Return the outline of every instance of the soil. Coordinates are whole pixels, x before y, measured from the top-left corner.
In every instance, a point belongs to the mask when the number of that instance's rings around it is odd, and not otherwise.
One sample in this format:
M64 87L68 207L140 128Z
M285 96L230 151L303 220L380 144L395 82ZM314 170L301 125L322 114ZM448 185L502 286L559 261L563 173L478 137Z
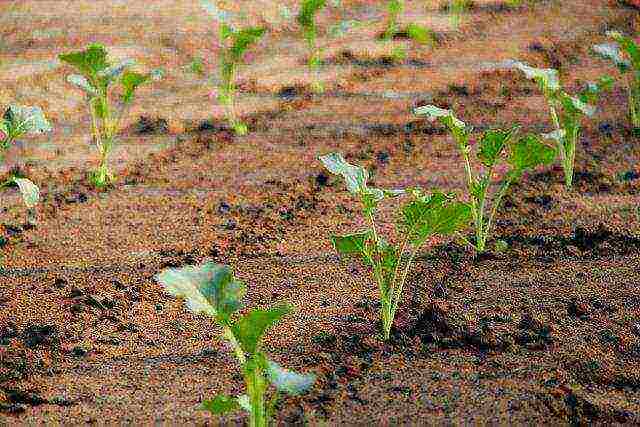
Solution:
M435 47L409 45L407 60L389 62L390 47L375 40L382 26L363 27L337 41L323 35L325 95L313 95L303 67L304 45L292 28L274 25L250 66L241 73L240 109L251 129L246 137L235 137L211 108L208 79L183 71L190 60L201 53L210 72L215 66L210 18L199 13L197 2L170 2L90 1L47 2L27 0L5 10L0 51L1 101L40 104L54 122L54 134L27 141L10 154L2 172L15 168L39 184L43 193L36 227L25 225L26 213L14 188L2 192L0 295L0 424L117 423L218 424L222 420L197 409L199 402L217 393L240 394L243 386L232 357L210 319L188 313L183 303L165 294L152 277L162 269L213 260L233 266L237 276L248 284L247 307L262 307L286 300L297 309L267 335L264 349L283 365L319 376L310 394L281 400L278 417L281 424L558 424L640 424L640 142L626 119L626 93L620 85L602 98L596 118L586 120L577 157L574 190L566 191L558 166L529 172L511 191L498 218L496 235L508 248L478 257L452 239L434 239L416 260L389 343L379 340L377 291L364 266L335 256L327 235L362 227L357 205L339 180L323 171L316 156L335 150L371 170L375 185L386 187L418 186L463 192L463 175L457 151L443 128L411 115L411 107L432 103L451 109L478 130L520 123L527 132L549 131L547 109L535 86L505 65L514 57L538 66L559 68L564 85L572 92L613 69L589 54L589 46L605 41L605 29L636 32L639 11L624 2L587 0L525 2L517 8L478 0L456 29L439 3L410 2L405 18L431 26L438 36ZM52 55L101 39L119 55L136 57L146 68L162 65L170 71L164 80L142 92L112 160L119 180L113 188L96 192L87 181L86 172L96 161L81 100L64 83L65 70ZM350 1L348 13L330 9L320 20L326 26L340 18L378 20L384 12L381 2ZM393 205L381 211L382 232L393 236ZM277 10L261 2L252 0L251 10ZM238 414L221 419L237 425L243 418Z

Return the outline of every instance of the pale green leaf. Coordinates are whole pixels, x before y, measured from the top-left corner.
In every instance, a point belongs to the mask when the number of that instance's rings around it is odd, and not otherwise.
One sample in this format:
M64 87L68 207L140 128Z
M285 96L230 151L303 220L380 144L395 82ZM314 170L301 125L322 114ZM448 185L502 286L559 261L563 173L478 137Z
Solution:
M592 47L593 52L605 59L611 60L622 72L628 70L631 64L628 60L623 57L618 44L614 43L606 43L604 44L599 44Z
M89 95L91 96L95 96L99 93L97 91L89 82L84 76L76 74L72 74L67 76L66 80L70 83L79 88Z
M37 204L39 200L40 196L39 189L33 182L28 179L22 178L15 178L14 176L13 181L17 184L25 205L30 209L34 208Z
M531 79L537 82L542 86L553 92L561 89L558 73L558 71L554 69L543 69L531 67L524 63L517 61L514 62L514 66L523 72L527 78Z
M328 170L333 174L342 176L345 180L349 192L353 194L358 194L362 192L366 189L366 183L368 179L368 173L365 168L349 164L340 153L331 153L318 158Z
M316 376L313 374L299 374L291 370L283 368L274 361L268 360L268 364L267 375L271 383L280 391L294 396L299 395L309 390L315 382Z
M30 107L28 106L10 105L4 115L5 124L14 139L24 134L37 134L51 131L52 127L40 107L36 106Z
M441 122L449 127L454 127L458 129L462 132L466 129L466 124L457 118L455 117L454 113L450 110L440 108L433 105L429 105L420 107L414 109L414 114L419 115L427 116L431 120L440 120Z

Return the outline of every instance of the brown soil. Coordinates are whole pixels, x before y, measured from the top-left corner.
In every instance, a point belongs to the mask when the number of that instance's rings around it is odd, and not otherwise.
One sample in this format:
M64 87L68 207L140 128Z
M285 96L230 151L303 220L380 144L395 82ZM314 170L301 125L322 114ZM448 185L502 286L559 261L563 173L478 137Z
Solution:
M39 103L48 111L57 130L52 136L29 142L14 158L28 158L20 169L41 186L43 198L36 229L22 225L25 213L14 190L2 192L3 268L0 274L0 424L101 423L217 424L220 420L195 408L201 400L217 393L239 393L243 387L232 359L210 319L191 315L182 303L164 294L152 277L163 268L213 260L231 265L249 286L248 307L288 300L297 310L270 332L265 345L272 357L287 366L319 375L310 394L281 401L281 423L378 424L500 423L537 424L640 423L640 168L640 139L632 135L625 117L626 96L620 86L602 99L598 116L585 122L574 191L563 190L561 171L556 167L528 174L509 196L499 217L497 236L508 243L508 251L477 257L451 240L433 241L415 264L390 343L378 340L377 292L364 268L333 255L327 233L352 230L361 225L356 206L340 181L323 173L316 156L336 149L374 172L375 185L390 187L413 185L462 191L462 169L454 146L442 128L411 116L410 108L428 102L452 109L478 129L517 122L530 131L548 131L547 111L534 85L500 65L513 58L560 69L564 83L571 91L612 69L588 54L588 46L603 41L605 28L635 31L638 12L611 0L540 1L511 9L480 1L455 31L434 1L427 9L413 3L406 18L433 24L440 38L435 48L412 47L406 62L391 65L384 57L389 49L374 40L381 27L363 29L341 42L326 42L326 95L311 95L303 71L291 71L305 56L292 28L272 32L253 65L244 70L241 103L252 133L238 139L211 112L202 80L185 81L179 71L143 94L113 161L120 179L116 187L100 193L90 188L84 175L96 156L86 141L87 124L80 105L63 83L64 69L46 63L55 54L103 37L150 66L182 67L180 60L208 49L213 32L197 14L196 2L158 2L158 10L122 6L126 2L113 0L107 17L98 18L102 2L27 2L9 11L5 20L49 3L21 27L5 25L0 71L3 81L14 75L0 91L1 102ZM381 15L380 4L348 2L358 19ZM385 231L393 231L391 205L382 214ZM79 24L75 31L53 31L70 19ZM63 3L74 3L79 14L66 16ZM339 17L335 11L324 15L326 24ZM47 38L32 35L49 27ZM15 65L24 56L31 66Z

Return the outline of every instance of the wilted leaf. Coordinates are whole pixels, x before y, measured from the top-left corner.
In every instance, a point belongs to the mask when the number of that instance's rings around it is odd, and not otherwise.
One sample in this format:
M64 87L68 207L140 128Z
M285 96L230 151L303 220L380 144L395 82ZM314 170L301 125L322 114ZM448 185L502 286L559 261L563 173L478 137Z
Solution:
M205 313L225 320L241 307L241 300L246 291L244 284L236 280L228 266L208 262L200 266L189 266L178 269L166 269L154 277L172 295L179 298L185 298L188 309L195 313Z
M76 74L72 74L67 76L67 81L81 89L89 95L91 96L95 96L99 93L97 91L89 82L84 76Z
M265 310L259 309L254 309L240 319L231 326L232 331L240 343L244 351L250 354L254 354L265 331L287 314L291 312L291 307L286 305L276 307Z
M270 381L279 391L284 392L290 395L299 395L307 391L315 383L316 376L312 374L299 374L291 370L285 369L275 362L268 359L267 375Z
M368 173L364 168L347 163L341 154L337 153L332 153L319 157L319 159L328 170L333 174L342 176L345 180L349 192L353 194L358 194L366 189L366 182L368 178Z
M430 120L434 120L438 119L445 125L450 128L455 128L462 132L466 129L466 124L460 120L455 117L454 113L450 110L440 108L433 105L427 105L414 109L414 114L427 116Z
M493 167L505 147L516 132L517 128L505 131L501 130L490 130L484 133L480 142L480 149L478 153L478 157L485 167Z
M558 71L554 69L543 69L531 67L524 63L516 61L514 62L514 66L523 72L527 78L531 79L539 83L544 88L546 88L554 92L560 89L560 83L558 73Z
M416 198L402 207L402 216L397 227L406 235L413 244L420 244L430 236L437 234L447 235L452 233L465 226L469 221L471 214L471 208L468 204L459 202L453 201L451 197L440 192L435 192L431 195Z
M537 136L529 134L522 137L511 147L511 152L509 162L513 168L515 173L520 173L525 170L534 168L539 165L547 165L553 162L556 157L556 150L542 143Z
M632 64L622 56L622 53L619 48L618 44L614 43L606 43L604 44L594 45L592 48L593 52L606 59L613 61L616 66L618 67L621 72L627 71Z
M97 76L97 73L109 67L110 65L107 60L107 52L104 46L100 44L92 44L85 50L59 55L60 60L73 66L82 74L90 78L91 79Z
M217 415L221 415L239 410L241 408L237 398L224 395L217 395L215 398L208 400L203 401L200 406L200 409L205 410L213 414Z
M40 196L39 189L33 182L27 179L23 178L15 178L14 176L13 181L17 184L25 205L30 209L34 208L37 204Z
M16 138L24 134L37 134L51 131L52 129L51 125L46 118L41 108L37 106L32 107L15 105L10 105L4 115L5 124L12 136Z

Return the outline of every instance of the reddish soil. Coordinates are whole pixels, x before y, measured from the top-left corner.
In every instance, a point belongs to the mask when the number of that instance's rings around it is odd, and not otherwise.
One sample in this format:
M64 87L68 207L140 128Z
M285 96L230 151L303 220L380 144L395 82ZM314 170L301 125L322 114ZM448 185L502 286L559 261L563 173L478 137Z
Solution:
M378 339L377 291L363 266L339 259L332 251L327 234L356 229L361 224L356 205L340 181L322 171L316 156L334 150L371 169L376 186L441 188L462 193L463 178L459 156L448 134L439 126L411 116L410 108L428 102L451 109L478 129L520 123L526 131L549 131L546 107L535 86L513 71L499 68L503 60L517 58L538 66L556 66L570 92L613 69L589 55L588 46L604 41L606 28L636 32L637 10L616 1L574 0L529 2L517 8L477 5L456 30L442 30L436 48L409 50L409 58L399 65L343 46L327 56L327 64L349 64L336 76L327 76L327 94L311 95L304 80L290 86L274 77L243 79L243 99L268 98L268 109L247 107L248 137L234 137L219 120L203 122L158 107L144 120L133 121L122 138L142 147L136 156L118 158L118 185L101 193L90 188L85 177L88 164L72 161L82 145L77 140L68 152L52 149L53 165L37 159L22 165L22 170L43 188L37 228L24 227L24 212L14 191L2 192L3 268L0 272L0 424L115 423L219 424L221 420L197 409L198 402L217 393L239 393L243 385L233 360L211 320L190 314L181 302L165 294L152 277L162 269L213 260L234 266L237 276L248 284L247 307L258 307L288 300L297 310L269 333L264 345L273 358L292 368L319 375L310 393L298 398L284 398L278 409L281 424L442 424L446 423L553 424L640 424L640 138L632 134L625 116L626 94L620 85L601 100L596 118L586 120L577 159L575 189L566 192L559 167L536 170L513 188L498 218L497 237L509 243L507 251L478 257L454 241L441 239L426 247L409 279L390 343ZM80 136L86 123L66 122L64 112L53 119ZM383 231L392 233L393 205L382 210ZM204 98L190 108L208 111ZM293 32L284 31L273 38L294 38ZM9 40L14 49L22 48L17 37ZM51 144L63 146L58 133ZM225 420L240 423L240 414Z

